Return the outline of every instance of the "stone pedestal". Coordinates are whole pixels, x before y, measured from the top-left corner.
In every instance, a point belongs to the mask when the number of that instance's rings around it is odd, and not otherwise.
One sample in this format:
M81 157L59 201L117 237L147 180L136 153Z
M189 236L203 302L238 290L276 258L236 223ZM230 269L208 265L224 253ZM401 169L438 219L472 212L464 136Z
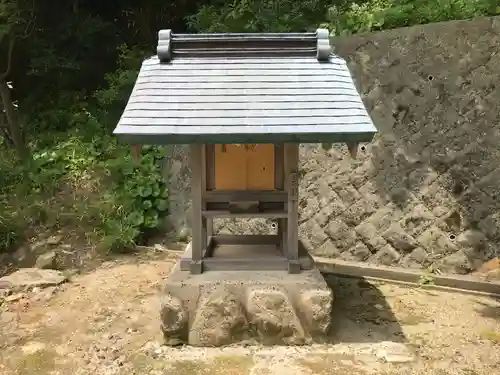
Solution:
M291 274L286 271L208 271L198 275L194 275L180 269L180 264L176 264L167 280L165 290L162 296L161 325L166 345L188 344L195 346L219 346L237 343L258 343L266 345L303 345L326 340L330 324L333 295L318 269L304 270L299 274Z

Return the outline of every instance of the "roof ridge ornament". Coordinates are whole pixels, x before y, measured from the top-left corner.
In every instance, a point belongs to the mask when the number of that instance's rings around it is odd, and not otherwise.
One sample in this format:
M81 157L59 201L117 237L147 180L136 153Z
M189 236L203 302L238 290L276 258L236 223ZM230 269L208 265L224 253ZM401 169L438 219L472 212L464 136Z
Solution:
M161 62L169 62L172 57L171 40L172 34L171 29L166 29L158 31L158 35L157 56Z
M331 48L329 38L329 33L328 29L323 28L319 28L316 32L317 40L317 51L316 56L318 61L328 61L331 53Z
M331 53L328 29L320 28L316 32L296 33L232 33L192 34L175 34L169 29L159 30L158 35L157 55L160 62L169 63L175 56L191 57L258 56L281 56L285 57L298 56L316 56L318 61L328 61Z

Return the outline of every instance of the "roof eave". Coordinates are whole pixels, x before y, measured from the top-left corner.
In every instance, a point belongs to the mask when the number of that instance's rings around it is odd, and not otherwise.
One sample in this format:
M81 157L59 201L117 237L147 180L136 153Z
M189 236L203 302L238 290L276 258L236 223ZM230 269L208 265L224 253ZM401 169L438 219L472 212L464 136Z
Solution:
M166 145L173 144L245 144L268 143L336 143L363 143L372 141L377 131L371 131L351 133L310 133L302 134L290 133L268 134L220 134L216 135L210 134L197 134L193 135L181 134L141 134L121 133L115 130L114 133L121 142L132 144Z

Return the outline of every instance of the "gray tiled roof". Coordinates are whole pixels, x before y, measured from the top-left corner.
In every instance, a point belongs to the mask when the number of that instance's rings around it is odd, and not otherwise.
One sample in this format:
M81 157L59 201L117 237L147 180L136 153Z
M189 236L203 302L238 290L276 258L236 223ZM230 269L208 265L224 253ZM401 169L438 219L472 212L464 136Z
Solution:
M176 56L174 43L173 55L164 63L156 56L144 61L129 100L114 133L123 139L132 143L158 143L162 144L206 142L210 143L283 142L331 142L370 141L376 131L356 89L345 61L331 54L325 61L319 61L316 55L289 52L284 55L268 53L243 54L231 53L229 48L215 56L203 53L217 51L206 48L199 53L180 53Z

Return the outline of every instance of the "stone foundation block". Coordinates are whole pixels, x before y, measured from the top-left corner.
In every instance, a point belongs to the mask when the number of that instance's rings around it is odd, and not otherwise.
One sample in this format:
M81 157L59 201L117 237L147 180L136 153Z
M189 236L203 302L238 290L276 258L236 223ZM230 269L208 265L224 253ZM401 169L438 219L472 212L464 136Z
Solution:
M257 335L260 342L264 344L283 344L288 345L301 344L305 343L305 339L304 330L298 317L287 294L281 290L263 289L247 290L246 309L253 329Z
M331 309L333 294L317 269L302 271L298 274L290 274L286 271L208 271L201 274L191 274L187 271L181 271L178 263L169 276L162 296L161 319L161 328L167 345L220 346L243 342L267 345L300 345L326 341L328 336L331 319Z

